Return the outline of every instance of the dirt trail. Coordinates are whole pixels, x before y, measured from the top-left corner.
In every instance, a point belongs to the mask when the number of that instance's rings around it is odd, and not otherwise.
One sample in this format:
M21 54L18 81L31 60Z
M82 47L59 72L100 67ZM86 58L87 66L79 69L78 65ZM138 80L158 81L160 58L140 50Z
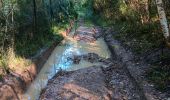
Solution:
M145 100L145 98L140 88L138 87L124 67L123 64L120 64L120 61L116 59L113 60L112 58L116 58L113 53L111 58L105 58L101 57L97 54L94 53L96 52L92 52L84 55L75 55L74 57L70 58L75 64L79 64L80 61L85 60L91 63L102 63L99 65L95 65L90 67L68 72L64 71L61 71L57 74L50 80L49 79L47 87L42 91L40 98L40 100ZM91 28L83 26L82 22L81 25L77 30L75 36L74 34L74 38L77 42L78 41L86 42L87 44L92 42L96 42L96 40L102 38L102 33L101 29L97 28L98 32L94 33Z

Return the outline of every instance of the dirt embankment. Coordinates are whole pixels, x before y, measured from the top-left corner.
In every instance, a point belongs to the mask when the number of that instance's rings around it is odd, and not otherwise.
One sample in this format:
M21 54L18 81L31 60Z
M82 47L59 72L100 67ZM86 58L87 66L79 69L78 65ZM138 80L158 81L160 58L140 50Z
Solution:
M153 84L149 83L147 78L146 77L146 71L150 69L150 64L148 64L143 60L136 61L135 56L131 50L125 49L120 42L114 39L113 36L115 34L117 34L113 32L115 31L109 30L110 31L106 31L105 40L107 43L111 51L113 52L117 59L119 59L120 63L121 63L125 66L124 67L129 74L132 79L141 91L144 97L148 100L167 100L170 95L168 93L164 93L159 91L156 89L155 88Z
M54 49L59 43L56 42L54 43L50 47L46 49L34 59L33 60L33 64L27 67L28 68L24 70L24 71L19 74L18 73L10 72L10 74L6 75L3 79L1 83L0 81L0 99L3 100L18 100L20 95L21 95L25 92L26 88L30 85L35 78L36 76L39 72L48 58L51 54L51 53Z

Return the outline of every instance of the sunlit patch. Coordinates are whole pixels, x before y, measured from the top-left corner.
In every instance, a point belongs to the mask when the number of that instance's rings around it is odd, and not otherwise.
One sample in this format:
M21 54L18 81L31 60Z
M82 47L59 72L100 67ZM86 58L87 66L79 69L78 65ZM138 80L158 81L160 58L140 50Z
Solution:
M101 63L93 63L83 60L81 60L78 64L74 64L73 61L68 59L68 57L72 57L76 55L81 55L90 53L94 53L104 58L110 58L110 52L103 38L100 38L96 40L96 41L92 43L90 42L78 41L73 38L74 32L72 32L67 36L65 37L65 41L64 39L61 44L57 46L44 66L41 70L37 77L30 87L29 86L27 93L26 91L24 99L27 98L25 99L31 100L38 99L38 97L37 97L40 93L40 92L46 85L48 80L52 78L60 69L68 71L72 71L88 67L96 65L101 65ZM76 93L78 93L79 89L82 89L82 91L89 91L75 85L72 85L78 90L72 90ZM86 29L91 32L91 28L84 27L86 28L81 27L81 28ZM90 96L92 94L85 94ZM65 95L69 97L69 94ZM68 88L67 85L66 88Z
M70 96L68 93L64 93L63 96L68 98L74 94L79 95L81 94L81 98L87 99L92 98L96 100L100 98L99 97L87 89L83 87L81 87L75 84L70 84L72 83L68 84L65 84L63 88L63 89L67 89L65 90L70 91Z
M72 63L73 62L67 59L67 58L72 56L75 55L80 55L81 54L77 46L78 45L68 45L64 52L63 53L60 59L57 67L58 67L65 70L69 68Z

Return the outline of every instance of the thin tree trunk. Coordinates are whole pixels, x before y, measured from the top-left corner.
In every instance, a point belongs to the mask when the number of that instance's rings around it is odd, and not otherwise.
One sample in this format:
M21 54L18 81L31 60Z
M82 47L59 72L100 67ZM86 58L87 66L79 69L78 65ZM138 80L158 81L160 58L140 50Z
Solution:
M156 0L157 8L160 20L160 23L162 28L163 34L165 38L167 43L169 44L170 37L168 36L170 35L169 32L168 24L166 16L164 9L163 2L162 0Z
M151 10L152 0L148 0L148 20L150 24L151 22Z
M15 36L15 30L14 26L15 28L14 23L14 5L12 1L12 10L11 15L12 27L12 42L11 40L12 44L12 48L14 48Z
M37 1L33 0L33 33L31 34L30 34L32 39L33 35L34 34L36 34L37 24L37 13L36 9L37 11L36 2Z
M49 0L50 8L50 13L51 19L50 17L51 21L51 28L53 25L53 11L52 6L52 2L53 1Z

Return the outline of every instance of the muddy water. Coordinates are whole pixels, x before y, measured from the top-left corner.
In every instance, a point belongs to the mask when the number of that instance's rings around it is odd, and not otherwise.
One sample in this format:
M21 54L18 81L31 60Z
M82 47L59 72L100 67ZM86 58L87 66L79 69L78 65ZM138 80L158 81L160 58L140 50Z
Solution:
M67 60L67 58L72 56L73 55L80 55L90 53L95 53L102 57L106 58L110 58L110 53L106 44L102 38L99 39L93 43L88 43L81 41L77 41L70 37L68 37L58 46L57 46L46 63L43 67L35 80L30 86L26 92L23 97L20 98L23 100L37 100L41 91L46 85L49 79L50 79L57 73L59 69L68 70L66 71L71 71L83 68L88 67L95 65L102 65L99 63L92 63L84 61L81 61L80 64L77 65L72 63L72 62Z

